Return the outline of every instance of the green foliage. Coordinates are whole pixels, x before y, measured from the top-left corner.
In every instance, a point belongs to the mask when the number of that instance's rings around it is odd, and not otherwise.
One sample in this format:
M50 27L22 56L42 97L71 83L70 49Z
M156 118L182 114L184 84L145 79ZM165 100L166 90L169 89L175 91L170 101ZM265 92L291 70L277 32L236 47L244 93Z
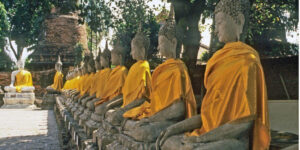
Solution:
M203 53L202 54L202 55L200 59L201 61L206 62L209 60L210 56L209 52L205 52Z
M75 59L74 66L80 66L81 61L82 61L84 56L83 53L84 48L83 47L81 43L77 43L74 47L75 55Z
M79 14L82 18L81 23L87 23L89 27L92 31L96 33L101 32L106 32L107 34L108 29L113 26L113 24L112 20L113 16L110 9L104 0L85 0L84 3L83 3L79 5L79 9L81 13Z
M30 45L37 42L39 34L43 31L41 27L44 20L46 16L50 11L52 5L51 0L42 0L44 1L36 0L2 0L3 4L4 4L7 11L9 21L11 25L11 30L10 34L13 40L16 40L17 44L22 46L22 47Z
M3 51L3 49L5 42L4 44L5 40L5 37L7 37L8 30L9 28L9 24L7 16L7 13L3 4L0 1L0 53L4 52Z
M286 31L296 31L298 23L298 3L296 6L296 0L286 0L284 1L276 0L268 3L262 0L257 0L253 2L250 14L250 22L248 31L248 35L246 39L246 42L252 45L259 51L261 55L270 56L296 55L298 54L293 45L288 43L286 37Z
M115 3L118 8L111 7L113 8L111 9L115 9L117 15L116 16L114 22L115 31L114 40L119 39L126 50L126 54L125 58L126 62L132 59L130 55L130 44L132 39L136 33L141 22L143 30L149 36L150 40L150 48L148 52L148 57L151 58L156 52L157 54L158 36L159 25L156 21L156 19L152 9L147 5L146 4L146 3L151 0L120 0L115 2Z
M60 13L66 14L70 12L76 11L78 8L79 7L77 3L77 0L53 0L51 1L54 6L60 8Z
M247 30L244 34L246 35L245 42L249 44L255 48L261 55L266 56L274 56L293 55L297 55L299 51L295 51L295 45L286 42L286 31L296 31L298 24L298 0L275 0L266 2L265 0L250 0L251 6L250 15L248 19L249 23ZM202 15L203 17L202 24L206 18L213 18L213 13L215 5L220 1L218 0L207 0L205 10ZM211 46L218 47L213 45L222 45L215 42L213 42ZM216 35L212 34L213 41L217 41L216 39ZM214 27L211 28L214 30Z

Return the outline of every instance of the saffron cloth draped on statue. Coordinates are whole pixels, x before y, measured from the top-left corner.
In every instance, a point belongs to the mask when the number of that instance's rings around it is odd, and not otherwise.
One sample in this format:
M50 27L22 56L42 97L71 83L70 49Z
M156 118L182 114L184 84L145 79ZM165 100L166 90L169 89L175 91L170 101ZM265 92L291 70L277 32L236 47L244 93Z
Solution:
M22 87L33 86L32 77L30 72L22 69L23 70L21 70L16 74L14 86L16 87L16 91L19 92L21 92Z
M52 85L51 86L52 88L58 91L60 91L63 87L63 76L62 72L58 71L57 71L54 77L54 81Z
M181 60L177 59L169 59L157 67L154 71L152 77L151 85L152 89L150 99L150 103L146 102L140 106L132 109L124 113L124 117L128 118L137 119L141 119L145 117L149 117L153 115L174 103L176 101L181 99L185 102L186 106L186 119L196 114L196 103L193 92L189 76L185 64Z
M253 137L252 146L254 150L259 150L268 149L270 141L269 124L267 101L267 94L263 70L258 53L251 47L241 42L233 42L227 44L220 50L215 53L212 58L208 61L206 69L204 82L207 92L203 100L201 109L202 127L193 131L190 135L198 136L222 125L245 117L254 118Z
M124 107L129 104L135 100L139 99L143 97L149 98L151 89L151 76L150 69L148 61L144 60L140 60L133 65L131 67L126 78L124 86L122 91L123 95L123 103L122 107Z
M120 65L118 66L112 70L110 74L106 85L105 85L103 94L100 100L96 102L95 101L95 106L99 105L109 100L114 97L119 95L122 94L122 89L124 85L125 81L128 71L126 67L124 66L120 66Z

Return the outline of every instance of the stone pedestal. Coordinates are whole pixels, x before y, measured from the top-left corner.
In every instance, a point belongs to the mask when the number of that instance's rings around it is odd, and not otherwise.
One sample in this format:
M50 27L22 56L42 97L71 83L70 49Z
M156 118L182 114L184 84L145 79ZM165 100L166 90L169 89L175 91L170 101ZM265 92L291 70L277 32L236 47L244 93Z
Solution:
M8 105L17 104L30 104L30 105L34 104L35 96L36 95L32 92L25 93L23 92L24 93L12 92L8 92L6 93L5 94L3 99L4 103L4 104Z

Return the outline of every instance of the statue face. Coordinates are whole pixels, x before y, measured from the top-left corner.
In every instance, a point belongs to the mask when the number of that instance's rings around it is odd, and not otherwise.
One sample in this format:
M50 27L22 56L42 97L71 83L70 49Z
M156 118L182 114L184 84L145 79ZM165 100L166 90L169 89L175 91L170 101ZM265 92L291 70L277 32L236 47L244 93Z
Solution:
M95 60L95 68L96 70L100 70L101 68L100 62L99 62Z
M113 52L111 54L111 61L113 65L120 65L122 60L122 56Z
M108 67L109 66L109 62L107 58L104 58L103 56L99 56L102 58L100 58L100 62L103 67Z
M237 24L232 17L222 12L220 12L215 15L215 33L217 34L219 41L225 43L238 41L239 39L240 34L242 33L244 22L244 17L241 13L238 17L241 23L242 24Z
M17 63L17 67L20 69L24 69L24 65L23 61L19 60Z
M158 44L158 49L162 56L164 56L168 58L174 58L176 57L175 53L176 55L176 49L177 41L175 37L172 41L171 41L164 36L162 35L160 36L159 37L159 41L158 39L159 46Z
M81 69L81 73L82 75L86 74L88 70L87 69L84 65Z
M89 64L87 64L87 71L88 73L93 71L93 69L91 65Z
M133 42L131 44L131 54L133 59L138 60L144 60L145 58L145 49L143 45L139 43Z
M59 64L55 64L55 68L57 71L61 71L62 70L62 66Z

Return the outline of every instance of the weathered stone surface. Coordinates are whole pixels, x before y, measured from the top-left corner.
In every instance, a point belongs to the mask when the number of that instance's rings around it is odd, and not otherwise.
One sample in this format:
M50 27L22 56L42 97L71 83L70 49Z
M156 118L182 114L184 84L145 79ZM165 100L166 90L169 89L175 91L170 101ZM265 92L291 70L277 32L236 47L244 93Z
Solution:
M53 111L49 110L33 110L29 108L21 109L19 107L15 108L15 109L11 107L7 109L1 108L0 111L0 117L3 121L0 121L0 149L10 150L11 149L43 149L45 150L60 149L60 144L58 138L58 131Z

